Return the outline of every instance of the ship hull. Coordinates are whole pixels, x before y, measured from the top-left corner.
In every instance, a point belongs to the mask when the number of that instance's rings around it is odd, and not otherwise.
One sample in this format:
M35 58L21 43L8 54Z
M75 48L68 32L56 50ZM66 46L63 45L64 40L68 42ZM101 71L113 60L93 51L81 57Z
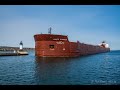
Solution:
M54 35L36 35L34 36L35 42L35 55L41 57L76 57L80 56L89 55L100 53L109 52L110 50L110 48L105 48L98 46L90 45L78 42L69 42L67 36L66 37L58 36L60 38L65 38L61 40L56 39L57 36L54 37ZM47 38L52 37L52 40Z

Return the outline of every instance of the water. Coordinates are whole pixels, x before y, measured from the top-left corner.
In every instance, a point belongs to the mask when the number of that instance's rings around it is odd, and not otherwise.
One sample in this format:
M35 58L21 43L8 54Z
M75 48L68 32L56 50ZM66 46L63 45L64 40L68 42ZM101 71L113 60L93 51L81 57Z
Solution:
M112 51L107 53L103 53L94 55L87 56L76 58L39 58L34 56L34 51L30 51L29 54L30 55L22 56L6 56L0 57L0 85L119 85L120 83L120 51Z

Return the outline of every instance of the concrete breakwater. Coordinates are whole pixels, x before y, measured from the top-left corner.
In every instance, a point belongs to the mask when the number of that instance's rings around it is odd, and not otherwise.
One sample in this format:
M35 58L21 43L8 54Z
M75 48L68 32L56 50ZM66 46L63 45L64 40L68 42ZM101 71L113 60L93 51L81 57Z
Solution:
M0 51L11 51L15 50L15 51L19 50L19 47L14 47L4 46L0 46ZM26 51L30 50L34 50L34 48L23 47L25 48L22 49Z
M24 48L20 49L19 47L7 47L4 46L0 47L0 56L13 56L24 55L28 55L28 51L33 50L35 49L33 48Z
M17 56L22 54L16 53L0 53L0 56Z

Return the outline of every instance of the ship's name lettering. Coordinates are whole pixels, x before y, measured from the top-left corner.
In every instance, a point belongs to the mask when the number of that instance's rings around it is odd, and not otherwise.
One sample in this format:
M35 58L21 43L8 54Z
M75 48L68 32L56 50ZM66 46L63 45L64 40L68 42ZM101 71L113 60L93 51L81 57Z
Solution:
M59 39L62 40L68 40L66 39Z
M58 44L63 44L65 43L61 41L59 42L55 42Z
M68 39L63 39L55 38L57 39L52 39L55 40L66 40Z

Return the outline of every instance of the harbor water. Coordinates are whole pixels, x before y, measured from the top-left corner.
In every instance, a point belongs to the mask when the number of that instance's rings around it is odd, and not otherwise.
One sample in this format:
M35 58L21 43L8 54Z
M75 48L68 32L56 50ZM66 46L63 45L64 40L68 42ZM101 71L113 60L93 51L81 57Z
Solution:
M115 50L110 52L93 55L85 56L74 58L45 58L35 57L34 51L29 51L29 55L21 56L0 56L0 85L119 85L120 83L120 50Z

